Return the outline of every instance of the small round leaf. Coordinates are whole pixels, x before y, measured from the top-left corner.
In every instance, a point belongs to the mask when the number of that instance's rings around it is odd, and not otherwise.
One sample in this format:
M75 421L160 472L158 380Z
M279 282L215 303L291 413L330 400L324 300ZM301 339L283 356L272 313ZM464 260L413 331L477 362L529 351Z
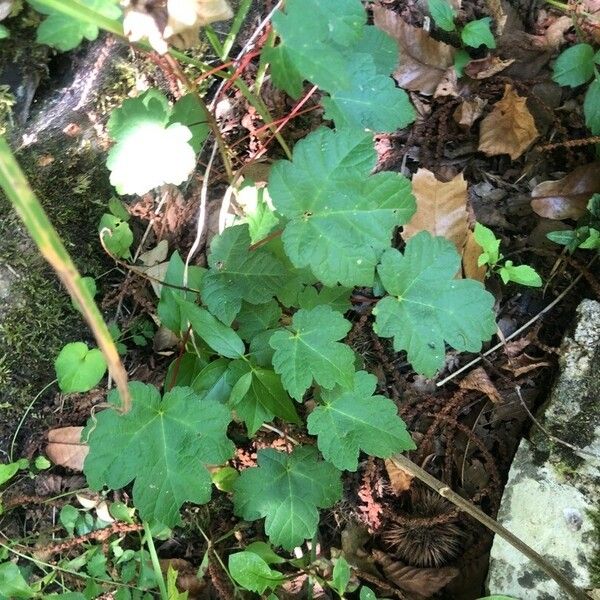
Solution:
M105 374L107 366L101 351L97 349L90 349L84 342L73 342L63 347L55 362L55 368L60 389L64 392L85 392L96 386Z

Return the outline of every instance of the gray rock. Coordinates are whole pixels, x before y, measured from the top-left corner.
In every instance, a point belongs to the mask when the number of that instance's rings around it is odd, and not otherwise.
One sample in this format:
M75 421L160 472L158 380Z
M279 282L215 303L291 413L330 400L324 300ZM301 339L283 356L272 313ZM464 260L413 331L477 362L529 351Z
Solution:
M599 575L590 572L592 563L599 552L596 542L598 535L592 513L600 508L600 303L585 299L578 308L578 321L574 332L563 341L560 373L546 406L540 412L538 419L549 434L582 451L578 452L555 441L535 425L530 439L521 442L512 465L498 517L499 522L564 572L574 584L584 589L593 587L593 580ZM528 600L560 600L569 598L553 581L504 540L496 536L491 552L488 586L490 593L507 595Z

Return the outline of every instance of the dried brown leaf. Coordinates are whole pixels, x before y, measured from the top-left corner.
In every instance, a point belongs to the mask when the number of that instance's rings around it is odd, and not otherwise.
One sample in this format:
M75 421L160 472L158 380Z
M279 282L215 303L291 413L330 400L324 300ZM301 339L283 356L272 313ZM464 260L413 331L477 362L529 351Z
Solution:
M426 169L419 169L412 179L413 191L416 198L417 210L408 224L404 226L402 236L405 241L409 239L420 231L424 230L428 231L433 235L445 237L453 242L461 253L467 238L468 229L467 200L467 184L462 173L458 175L448 182L440 182L432 172Z
M578 167L561 179L554 181L546 181L539 184L533 189L531 206L535 213L543 217L556 220L569 219L577 219L585 213L587 203L594 193L600 192L600 160Z
M393 491L395 495L399 495L404 492L410 489L414 476L398 466L390 459L385 459L385 466L391 485Z
M495 33L497 37L501 36L503 32L505 26L507 22L507 15L503 8L502 4L502 0L486 0L485 4L486 4L487 9L495 24Z
M488 55L487 57L480 59L472 60L464 67L464 73L473 79L481 80L482 79L488 78L502 71L515 62L515 59L503 60L494 55Z
M459 382L459 388L478 391L488 396L488 397L494 404L498 404L502 403L502 397L489 377L483 367L478 367L472 371Z
M479 145L478 149L489 156L507 154L514 160L521 156L525 151L539 135L533 118L526 105L526 98L520 97L511 85L506 85L503 98L494 105L490 114L484 118L481 124Z
M378 550L374 550L373 554L377 562L380 563L387 578L404 591L416 594L410 598L429 598L443 588L458 575L459 569L447 567L439 568L420 568L408 566L401 562L393 560L390 556Z
M373 12L375 25L390 35L398 42L400 49L400 65L394 73L394 78L400 87L427 95L433 95L448 70L454 63L455 49L451 46L433 39L425 30L409 25L395 11L386 9L380 5L374 5Z
M446 70L440 82L437 86L434 93L434 98L445 97L451 96L455 97L459 96L457 74L454 65Z
M521 355L511 359L509 362L502 366L503 369L511 372L516 377L523 375L540 368L552 366L552 363L545 361L541 361L533 359L525 354L521 354Z
M475 240L473 232L468 230L465 246L462 255L462 264L463 274L465 278L473 279L482 282L484 281L487 271L486 265L478 266L478 259L482 252L482 248Z
M76 471L82 471L85 458L87 456L89 449L87 445L81 441L81 433L84 427L64 427L51 430L48 433L48 443L46 447L46 454L49 459L57 465L69 468Z
M473 98L462 102L456 109L453 114L454 120L463 128L470 129L476 120L479 119L482 114L484 109L488 102L488 100L476 96Z

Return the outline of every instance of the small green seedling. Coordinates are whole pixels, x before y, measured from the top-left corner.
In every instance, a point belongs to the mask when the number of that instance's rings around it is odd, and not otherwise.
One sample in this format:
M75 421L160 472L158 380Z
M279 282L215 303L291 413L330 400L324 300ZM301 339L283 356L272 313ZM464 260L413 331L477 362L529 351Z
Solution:
M496 42L491 29L491 19L487 17L469 22L462 27L457 26L456 21L456 10L448 0L428 0L428 8L431 16L437 27L449 33L457 32L461 41L464 46L476 49L482 46L492 49L496 47ZM455 57L454 66L458 76L461 77L465 66L472 59L465 48L461 48L456 52Z
M547 238L558 244L565 246L569 252L573 252L578 249L600 250L600 194L595 193L588 203L586 213L575 229L561 230L547 233Z
M489 228L477 223L474 232L475 240L483 251L478 260L478 266L488 265L492 271L498 273L504 284L512 282L531 287L541 287L542 281L538 273L531 267L527 265L521 265L515 266L512 261L506 260L503 265L499 263L503 259L503 255L499 251L500 241Z

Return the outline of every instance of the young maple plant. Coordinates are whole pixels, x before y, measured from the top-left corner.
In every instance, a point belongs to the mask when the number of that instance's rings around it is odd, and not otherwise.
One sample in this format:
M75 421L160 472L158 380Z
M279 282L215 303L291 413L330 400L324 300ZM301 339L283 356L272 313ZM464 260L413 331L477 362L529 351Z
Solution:
M360 453L382 458L416 448L392 400L376 393L377 381L345 340L352 326L352 294L355 287L374 289L374 333L393 340L393 349L404 352L416 372L432 378L444 365L446 344L459 351L477 352L495 331L493 297L476 281L456 278L461 259L451 241L422 232L412 237L401 252L391 245L395 230L410 220L416 208L409 180L395 172L375 172L374 132L393 131L413 121L415 113L405 92L396 88L390 76L397 59L396 43L383 32L368 24L361 0L336 0L335 7L323 0L289 0L273 20L279 43L264 52L261 60L270 64L273 83L297 98L307 80L321 88L326 117L334 127L321 127L296 144L291 158L273 164L267 190L273 204L259 203L259 209L212 239L207 268L186 267L177 251L170 257L157 309L161 323L180 338L186 349L169 370L163 395L152 385L131 382L131 411L105 410L92 417L84 434L90 448L84 470L91 488L121 488L133 482L133 499L143 521L171 526L179 522L183 502L208 503L213 482L208 467L226 464L236 450L226 431L233 420L243 423L250 438L265 424L276 420L314 436L314 443L299 444L289 451L259 449L257 466L243 470L231 486L235 513L249 522L265 518L265 531L273 544L289 550L316 535L320 509L329 508L342 498L342 471L357 471ZM128 101L110 117L109 130L116 142L107 162L119 193L141 193L165 182L178 183L208 134L198 105L186 97L171 108L160 93L152 91ZM100 232L106 247L120 257L129 257L130 233L126 222L115 213ZM140 144L157 169L125 168L124 157ZM107 400L117 409L122 402L114 390ZM310 415L305 403L309 398L315 403ZM307 26L311 32L311 43L306 45Z

